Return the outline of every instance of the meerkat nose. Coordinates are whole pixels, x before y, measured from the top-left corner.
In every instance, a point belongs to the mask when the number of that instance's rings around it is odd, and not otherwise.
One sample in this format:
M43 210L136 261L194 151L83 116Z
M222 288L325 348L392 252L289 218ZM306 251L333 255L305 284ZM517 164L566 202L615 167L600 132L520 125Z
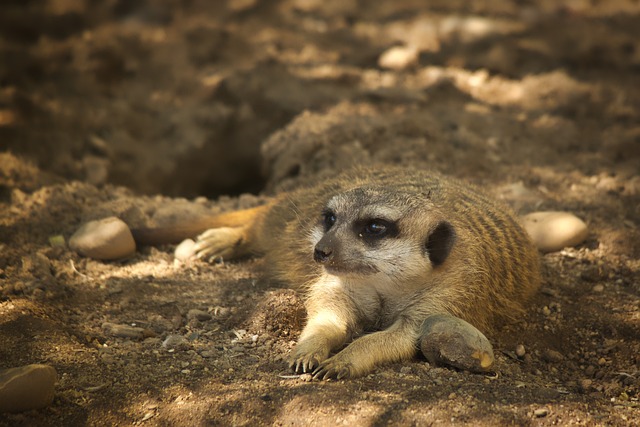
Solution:
M315 250L314 251L314 260L319 263L324 263L329 260L333 252L331 249L327 248L323 248L316 246Z

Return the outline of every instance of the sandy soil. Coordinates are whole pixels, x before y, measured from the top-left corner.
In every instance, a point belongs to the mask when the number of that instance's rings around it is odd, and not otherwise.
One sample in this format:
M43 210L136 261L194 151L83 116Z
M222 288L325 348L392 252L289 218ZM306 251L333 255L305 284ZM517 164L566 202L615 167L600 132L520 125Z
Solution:
M0 416L1 425L601 425L625 426L640 422L640 9L636 1L431 1L404 0L388 2L293 0L162 1L10 0L0 6L0 369L41 362L54 366L59 374L54 404L42 410ZM289 375L284 362L302 327L305 314L299 295L262 280L260 260L218 264L174 262L171 247L143 248L132 258L118 262L101 262L79 257L51 237L69 237L83 221L115 215L134 225L157 224L260 203L266 195L318 180L353 164L388 163L426 167L476 183L524 213L536 210L567 210L587 221L591 235L582 246L544 255L544 284L523 319L489 334L497 354L496 374L484 376L433 366L422 360L382 367L367 377L348 381L317 382ZM135 325L145 330L140 340L113 337L103 323ZM379 58L393 47L405 48L395 69L380 67ZM518 359L514 352L517 344L525 345L526 355Z

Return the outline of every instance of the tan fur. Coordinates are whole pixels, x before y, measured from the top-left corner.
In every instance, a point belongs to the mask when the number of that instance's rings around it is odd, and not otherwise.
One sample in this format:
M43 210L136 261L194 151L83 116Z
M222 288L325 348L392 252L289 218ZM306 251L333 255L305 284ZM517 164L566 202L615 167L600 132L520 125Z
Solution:
M431 314L448 313L459 317L484 331L498 318L513 318L521 311L523 302L535 292L540 281L538 253L508 208L493 201L472 187L434 174L395 168L375 170L354 170L315 186L279 196L266 206L214 217L192 226L191 235L201 232L204 225L217 228L201 236L197 248L201 256L230 258L250 254L264 254L273 278L303 289L305 294L308 320L292 356L291 365L296 372L312 372L319 378L344 378L366 374L379 364L407 359L416 353L421 323ZM362 226L379 219L387 220L395 234L377 238L363 232ZM167 237L177 237L177 231L134 230L135 237ZM336 223L328 228L323 223L323 212L335 213ZM314 263L314 250L320 248L321 257L327 258Z

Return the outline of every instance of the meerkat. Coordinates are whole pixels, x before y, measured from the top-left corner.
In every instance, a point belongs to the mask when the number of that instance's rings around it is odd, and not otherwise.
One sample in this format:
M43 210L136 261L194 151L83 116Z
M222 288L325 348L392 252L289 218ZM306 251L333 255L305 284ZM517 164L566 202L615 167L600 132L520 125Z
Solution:
M248 255L264 255L272 277L302 290L308 318L290 358L290 368L298 373L309 373L319 379L355 377L370 373L377 365L411 359L417 352L421 325L430 315L447 314L458 317L485 331L499 318L513 318L521 312L523 303L538 289L540 278L538 252L509 209L470 185L432 173L395 168L349 171L312 187L281 195L256 208L223 214L179 227L131 230L139 245L175 242L201 232L194 249L198 257L231 259Z

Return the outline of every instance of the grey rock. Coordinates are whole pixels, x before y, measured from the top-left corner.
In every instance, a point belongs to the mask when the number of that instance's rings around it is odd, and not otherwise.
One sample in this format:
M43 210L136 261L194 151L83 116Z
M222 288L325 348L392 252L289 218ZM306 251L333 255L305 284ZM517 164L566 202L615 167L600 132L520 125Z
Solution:
M117 337L124 338L137 339L141 339L145 337L145 331L143 328L130 326L128 325L105 322L102 325L102 329L108 334Z
M187 339L181 335L173 334L169 334L162 343L162 347L169 349L185 349L189 347L189 343Z

